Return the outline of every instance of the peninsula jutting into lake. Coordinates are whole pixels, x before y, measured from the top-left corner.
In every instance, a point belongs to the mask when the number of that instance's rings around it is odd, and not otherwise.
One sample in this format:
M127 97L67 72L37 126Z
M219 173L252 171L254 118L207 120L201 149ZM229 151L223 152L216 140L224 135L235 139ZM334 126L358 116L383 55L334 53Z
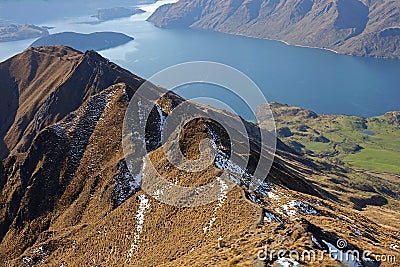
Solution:
M6 42L22 40L35 38L47 36L49 35L48 29L45 27L41 27L34 25L28 24L24 25L20 25L10 24L12 25L1 26L0 24L0 42Z
M60 33L53 34L40 38L30 45L33 47L47 46L58 45L63 45L71 47L81 51L92 50L100 51L103 50L108 49L122 45L135 39L122 33L112 32L97 32L88 34L84 34L72 32L64 32Z

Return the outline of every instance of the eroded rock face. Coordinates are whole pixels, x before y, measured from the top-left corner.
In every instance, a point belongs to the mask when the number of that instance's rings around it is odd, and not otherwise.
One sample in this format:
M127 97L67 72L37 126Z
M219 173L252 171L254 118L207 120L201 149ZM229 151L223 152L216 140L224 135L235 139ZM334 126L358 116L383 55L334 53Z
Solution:
M185 266L194 261L200 265L228 264L230 255L237 250L236 244L240 243L240 253L247 256L237 260L246 264L257 261L254 244L268 244L277 248L283 245L306 245L321 249L326 248L322 240L332 243L353 228L362 229L365 238L358 241L351 240L351 247L362 249L377 235L386 235L385 242L394 242L387 229L371 230L377 226L328 200L324 191L308 180L308 176L319 173L314 164L278 141L277 152L269 176L254 193L248 189L248 179L257 163L260 150L258 139L259 129L255 124L245 122L247 131L251 134L251 152L249 164L232 179L237 183L229 193L221 181L221 196L215 202L199 207L182 208L161 203L140 188L140 180L129 172L122 146L122 125L129 101L137 88L143 83L142 79L109 62L94 52L81 53L67 47L48 47L29 50L0 65L1 74L11 70L4 78L14 77L2 90L17 90L19 94L9 94L28 106L17 106L10 116L24 112L26 120L16 126L11 126L5 131L10 138L3 138L10 149L3 151L5 156L0 168L0 264L15 266L40 264L51 265L64 263L72 266L108 263L112 265L152 266L165 263L174 266ZM211 138L221 153L213 164L203 171L187 173L171 165L160 143L160 123L183 98L173 94L165 94L165 90L152 85L148 89L162 96L151 113L146 128L146 135L139 138L148 140L148 156L156 170L169 181L183 186L202 185L220 176L223 171L236 166L220 155L229 155L230 148L226 132L215 122L200 118L188 124L178 140L184 155L195 160L199 155L199 144L203 138ZM227 112L195 104L200 113L213 112L223 120L233 120ZM221 237L227 250L215 250ZM50 76L51 66L57 66L63 70ZM41 98L33 98L25 92L36 92ZM142 177L150 174L144 167ZM155 105L143 99L143 105ZM314 245L312 237L321 245ZM378 247L384 251L386 243ZM47 75L42 81L40 73ZM36 105L29 105L33 99Z
M395 125L400 125L400 112L388 112L390 113L386 113L385 116L390 122L391 123Z
M330 1L326 0L297 0L281 1L277 0L227 1L210 0L206 1L194 1L182 0L176 3L160 7L148 20L160 27L189 27L207 29L226 33L243 35L251 37L281 40L293 45L299 45L331 49L340 53L361 56L400 58L398 26L400 21L400 4L394 1L380 0L375 1L345 0Z

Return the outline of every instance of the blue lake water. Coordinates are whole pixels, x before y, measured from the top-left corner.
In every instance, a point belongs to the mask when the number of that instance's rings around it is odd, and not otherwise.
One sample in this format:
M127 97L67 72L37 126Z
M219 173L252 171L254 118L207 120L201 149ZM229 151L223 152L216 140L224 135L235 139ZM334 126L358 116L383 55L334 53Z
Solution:
M95 24L86 24L81 22L94 21L90 16L52 21L40 24L56 27L50 32L74 31L85 33L97 31L117 31L133 36L135 40L125 45L99 53L134 73L146 78L163 69L172 65L189 61L213 61L223 63L238 69L250 77L261 89L268 100L308 108L320 113L344 114L365 116L380 115L393 110L400 110L400 60L395 60L349 57L322 50L288 46L280 42L255 39L197 30L160 29L145 21L148 14L142 14L127 18ZM33 41L31 40L0 44L0 61L12 55L21 51ZM180 91L185 97L206 96L214 93L221 98L221 92L216 93L215 88L200 90L194 89ZM149 12L155 9L156 5L144 6Z

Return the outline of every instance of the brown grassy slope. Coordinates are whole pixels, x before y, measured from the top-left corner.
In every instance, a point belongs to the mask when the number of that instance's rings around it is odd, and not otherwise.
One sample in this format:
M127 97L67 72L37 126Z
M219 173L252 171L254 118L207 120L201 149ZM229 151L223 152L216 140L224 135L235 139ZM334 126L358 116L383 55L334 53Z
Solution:
M245 186L237 186L219 201L197 208L179 208L159 203L149 195L132 185L133 178L127 170L121 145L122 122L128 102L136 87L128 86L139 81L135 75L126 75L134 80L116 84L85 99L80 107L61 120L44 128L36 137L26 153L13 155L3 161L4 168L2 181L6 181L0 196L0 229L3 236L0 245L0 266L38 265L47 266L57 265L72 266L92 265L103 266L117 265L146 266L166 265L173 266L225 266L231 264L249 266L256 261L257 251L266 244L272 248L292 247L305 248L316 247L311 240L311 234L321 243L324 239L334 244L339 236L347 239L351 247L386 253L396 253L390 249L390 244L400 242L396 232L382 227L349 209L343 208L329 200L323 200L317 196L327 196L325 192L310 182L309 178L323 175L306 159L298 155L281 143L268 180L258 192L249 192ZM154 147L150 157L159 172L184 185L201 184L211 180L223 171L211 165L205 172L178 176L179 172L171 167L167 170L168 163L164 157L162 148ZM190 157L196 158L199 140L207 136L206 128L213 126L205 121L188 125L182 142ZM175 104L182 100L178 96L167 95L159 103L167 115ZM197 106L203 112L217 112L221 119L232 120L228 112ZM151 118L150 134L157 135L154 127L160 119L153 114ZM276 216L272 223L264 219L268 211ZM217 241L221 236L226 244L223 248L217 248ZM94 53L91 57L94 63L102 62L101 58ZM152 87L158 94L163 92L161 88ZM362 237L355 234L353 228L361 231ZM144 214L143 224L139 224L141 217L139 211ZM256 126L248 124L254 134ZM294 208L290 206L293 201L299 201ZM146 168L143 175L150 175Z
M142 80L96 54L90 51L83 53L67 47L52 47L30 48L24 52L0 64L0 76L1 110L0 149L0 158L4 158L10 150L12 154L26 152L36 134L46 127L60 120L76 109L90 96L97 93L111 85L121 81L129 82L131 86L138 86Z
M115 120L116 116L124 113L126 96L123 86L117 86L114 91L111 102L103 113L92 134L76 175L61 198L61 200L75 199L72 203L64 206L60 203L55 210L34 222L25 222L25 229L33 228L47 217L51 220L50 228L39 234L38 238L14 263L17 267L23 261L40 261L44 266L63 263L67 266L86 265L113 265L156 266L164 263L171 266L217 266L240 265L249 266L256 262L257 253L266 241L269 248L293 248L304 249L314 247L311 235L326 239L331 237L334 241L334 235L324 237L314 230L315 225L330 233L335 233L360 249L374 249L375 253L394 253L387 248L396 239L390 231L383 229L359 215L328 202L321 202L316 198L277 187L275 193L279 198L259 198L272 203L263 207L248 200L244 191L237 187L229 193L221 208L214 212L217 202L198 208L178 208L159 203L140 190L115 210L111 204L113 181L109 179L115 175L115 167L123 157L120 142L121 121ZM318 203L315 207L319 215L296 214L295 220L277 212L286 203L293 199L301 200L305 203ZM139 208L138 196L146 195L150 203L139 239L138 247L130 254L131 246L134 242L137 223L136 215ZM21 232L11 231L3 242L10 250L7 255L15 251L12 240L19 240L27 230ZM266 209L287 222L285 226L276 222L268 223L263 221L262 209ZM152 153L152 158L161 173L165 166L165 160L159 149ZM214 215L217 219L206 233L203 229ZM360 229L365 237L361 238L353 233L353 229ZM219 249L217 245L220 237L224 240L225 246ZM326 259L316 265L333 265ZM181 184L191 182L182 177ZM174 172L170 172L170 179L175 178ZM208 175L197 179L210 179ZM297 221L302 217L308 221ZM214 169L215 174L221 171ZM16 247L23 245L17 242ZM107 139L104 133L107 129Z
M80 247L73 247L80 253L74 261L78 264L90 264L95 253L111 246L120 247L120 253L125 256L112 259L117 262L126 260L126 253L131 244L134 225L134 207L138 205L134 196L117 210L113 210L112 193L114 182L112 178L115 174L118 162L123 159L120 136L123 116L126 106L126 97L125 86L118 87L107 108L96 125L74 176L61 195L56 198L52 209L44 214L31 214L35 209L35 205L40 204L42 209L47 203L36 203L42 199L39 186L44 186L48 191L60 190L51 186L50 182L40 181L38 174L44 175L45 159L36 166L35 181L30 182L30 186L23 199L19 215L24 221L15 220L0 246L2 257L10 259L22 252L25 247L33 242L45 241L46 246L56 250L54 258L59 252L64 259L70 249L61 236L73 229L80 229L82 225L90 225L89 232L79 232L79 236L84 238L81 242ZM189 239L181 243L187 246L194 243L192 239L201 239L202 225L206 224L214 207L210 205L201 209L180 209L157 204L154 200L150 203L155 206L151 209L149 221L155 220L155 223L149 223L150 229L143 236L159 238L160 228L160 223L164 224L165 238L165 243L174 243L183 238ZM243 194L236 191L232 192L232 202L242 199L243 203L229 205L236 206L240 210L227 213L229 221L234 222L243 217L248 217L248 223L240 222L241 230L246 229L253 224L255 220L252 216L260 217L258 208L245 201ZM158 254L154 258L150 257L135 258L131 260L137 264L151 265L163 261L164 254ZM187 215L194 212L197 220L188 223L198 226L198 234L192 232L180 231L179 227L188 224ZM102 228L109 229L110 240L98 240L90 238L93 233ZM177 245L169 247L172 255L183 255L189 248ZM165 248L164 242L156 242L159 247L148 245L142 245L143 250L158 251ZM162 215L167 216L174 226L173 228L168 221L156 223ZM223 231L233 230L239 224L231 224L232 229L227 227ZM123 230L129 237L125 237ZM17 226L21 224L22 230ZM27 235L28 239L22 237ZM74 262L71 258L70 264Z

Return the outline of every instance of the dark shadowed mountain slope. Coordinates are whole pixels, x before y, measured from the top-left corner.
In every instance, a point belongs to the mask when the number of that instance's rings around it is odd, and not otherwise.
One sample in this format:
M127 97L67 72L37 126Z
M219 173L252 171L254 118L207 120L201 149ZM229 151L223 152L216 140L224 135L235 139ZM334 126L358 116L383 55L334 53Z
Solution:
M221 193L215 202L199 207L177 207L161 203L140 188L140 183L129 171L122 147L122 125L129 101L143 80L106 60L94 52L81 53L66 47L47 47L30 49L0 65L2 85L0 93L6 92L10 103L12 98L19 97L13 109L3 120L12 122L5 128L4 143L8 149L2 151L4 158L0 167L0 266L85 266L89 265L104 266L195 266L240 264L247 266L254 264L269 265L277 260L277 256L261 262L257 260L257 253L266 243L270 249L282 247L326 249L340 238L347 239L349 249L368 250L384 254L396 253L389 246L400 241L395 231L367 219L356 211L335 202L333 197L309 180L323 176L315 164L278 141L278 151L267 179L255 193L248 190L248 178L260 151L257 136L259 128L251 123L245 123L251 138L250 165L235 180L237 184L229 193L224 189L226 185L220 180ZM162 97L155 104L144 98L140 105L155 105L145 126L146 135L133 140L148 139L149 154L147 160L165 179L182 186L202 185L219 176L235 162L216 160L213 164L199 172L187 173L171 165L159 144L160 124L183 99L152 84L145 88ZM196 119L187 124L179 139L180 149L189 158L199 157L199 142L205 138L211 138L219 150L228 150L226 136L219 125L208 119ZM221 120L234 120L229 112L194 104L199 113L215 113ZM13 126L17 114L29 114L23 126ZM151 177L154 173L148 164L142 170L142 177ZM316 264L329 267L333 263L327 257ZM172 197L186 201L178 195Z
M174 4L165 5L159 8L148 20L160 27L186 27L207 29L231 34L235 34L258 38L281 40L293 45L297 45L322 48L334 50L340 53L351 55L396 58L400 58L400 36L399 32L400 18L400 5L399 1L379 0L366 1L354 0L258 0L232 0L228 1L216 0L182 0Z
M24 52L0 64L0 93L1 124L0 132L1 148L0 156L2 160L11 150L11 154L26 152L30 146L33 139L40 131L64 117L81 106L83 102L91 96L116 83L124 81L130 86L137 87L143 80L122 69L91 51L84 53L65 47L47 47L45 48L30 48Z

